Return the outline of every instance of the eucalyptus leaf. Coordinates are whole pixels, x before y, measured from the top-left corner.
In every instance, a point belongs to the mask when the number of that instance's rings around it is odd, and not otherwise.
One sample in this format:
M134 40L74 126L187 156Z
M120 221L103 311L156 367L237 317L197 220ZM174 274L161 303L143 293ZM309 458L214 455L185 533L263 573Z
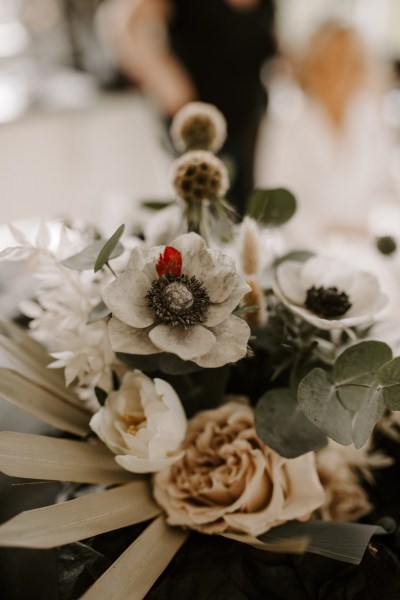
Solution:
M378 381L382 387L381 392L384 404L389 408L393 410L400 410L400 357L397 357L392 360L381 367L378 373Z
M280 257L275 261L273 266L276 268L278 266L282 263L288 260L293 261L304 262L316 255L313 252L305 250L294 250Z
M327 443L327 437L305 417L298 404L295 396L289 389L279 388L270 390L260 398L255 409L255 426L257 434L264 443L285 458L294 458L311 451L324 447Z
M151 210L157 211L168 207L175 203L175 201L171 199L172 200L146 200L141 203L142 207Z
M352 425L352 413L345 408L340 401L336 392L336 386L329 374L324 370L320 368L313 368L301 381L298 388L298 399L300 407L309 421L310 421L335 441L343 445L348 445L353 442Z
M104 302L101 300L91 311L89 314L87 324L91 324L97 322L111 314L111 313L110 309L106 306Z
M348 348L337 358L333 367L332 375L336 384L341 386L338 390L340 400L347 409L354 412L361 408L366 398L367 389L363 386L371 385L375 381L377 372L383 365L391 360L392 356L392 352L389 346L383 342L375 341L363 341Z
M65 259L61 263L66 267L71 269L80 271L93 269L96 261L104 245L104 240L97 240L88 246L80 252ZM122 254L124 250L123 246L117 243L109 257L110 259L115 258Z
M120 239L125 229L125 225L121 225L106 242L105 242L98 255L94 267L94 272L98 271L111 259L114 251L117 246Z
M285 188L277 188L275 189L262 189L254 191L248 200L247 209L247 214L257 220L261 221L263 224L271 226L278 226L283 224L289 220L295 212L296 208L296 200L293 194Z
M353 440L356 448L361 448L367 441L376 423L382 415L384 406L382 393L377 385L373 385L364 397L360 407L354 415L353 420Z

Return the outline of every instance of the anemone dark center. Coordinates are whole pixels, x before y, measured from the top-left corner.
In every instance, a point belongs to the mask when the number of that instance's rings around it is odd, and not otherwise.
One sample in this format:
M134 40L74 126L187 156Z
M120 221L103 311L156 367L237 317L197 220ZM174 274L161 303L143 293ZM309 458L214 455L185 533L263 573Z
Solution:
M189 288L183 283L178 281L174 281L166 286L163 291L164 296L169 307L171 311L180 314L185 312L192 306L194 302L194 298L193 294Z
M154 313L156 322L166 324L173 327L177 326L186 329L191 326L204 322L206 318L208 308L210 301L207 292L202 283L197 280L194 276L190 278L184 275L180 276L172 276L168 275L153 281L150 289L146 295L147 304Z
M321 287L317 288L314 286L307 290L305 304L306 308L318 315L324 318L332 318L339 317L345 314L352 306L348 295L344 292L339 291L336 286L327 288Z

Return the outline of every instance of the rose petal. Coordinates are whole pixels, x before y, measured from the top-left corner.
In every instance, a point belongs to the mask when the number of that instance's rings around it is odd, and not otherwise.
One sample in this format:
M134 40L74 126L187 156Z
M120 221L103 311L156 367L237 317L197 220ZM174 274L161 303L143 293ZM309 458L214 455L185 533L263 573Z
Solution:
M229 363L238 361L246 355L247 351L247 345L250 335L250 328L244 320L232 315L221 323L211 329L216 338L216 342L212 349L196 358L194 362L200 366L206 368L213 368L222 366Z
M103 290L103 300L108 307L117 318L127 324L133 327L144 328L154 324L154 314L147 305L146 300L146 293L151 287L151 280L143 272L136 270L127 270Z
M147 458L141 458L129 455L119 455L115 456L115 459L118 464L126 470L135 473L148 473L160 471L174 463L178 460L183 457L183 451L173 456L167 458L154 460Z
M151 332L151 328L140 329L136 329L127 325L115 317L112 317L108 324L108 329L111 347L116 352L120 352L133 354L148 355L158 353L160 350L153 344L149 338L149 332Z
M325 493L317 473L314 453L308 453L297 458L286 461L285 466L290 483L291 489L282 511L281 516L284 520L301 519L306 519L325 501Z
M215 337L211 331L202 326L198 325L192 327L187 330L176 327L170 327L166 325L159 325L150 331L149 336L154 345L160 350L175 354L184 360L192 360L196 357L209 352L215 344Z
M235 285L229 297L223 302L216 304L211 304L208 308L206 320L204 324L205 326L210 327L217 325L230 315L239 303L243 296L251 290L250 286L246 284L242 278L237 274Z

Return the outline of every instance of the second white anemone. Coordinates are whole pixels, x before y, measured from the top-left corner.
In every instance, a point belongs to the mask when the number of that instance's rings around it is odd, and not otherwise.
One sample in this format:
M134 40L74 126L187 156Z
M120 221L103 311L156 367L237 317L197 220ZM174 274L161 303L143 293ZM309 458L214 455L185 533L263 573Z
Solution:
M387 297L381 292L377 278L369 273L355 270L332 258L322 257L313 257L302 263L289 260L282 263L277 267L274 291L281 301L293 312L317 328L326 330L335 329L342 329L371 323L376 315L387 303Z

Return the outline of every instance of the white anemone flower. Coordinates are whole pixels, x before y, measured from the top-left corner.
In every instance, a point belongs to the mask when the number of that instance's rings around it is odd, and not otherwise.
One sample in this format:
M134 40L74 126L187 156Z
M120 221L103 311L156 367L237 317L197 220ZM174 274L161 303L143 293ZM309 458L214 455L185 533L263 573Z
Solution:
M355 270L348 266L332 258L324 257L313 257L302 263L302 262L288 260L277 266L274 290L279 299L293 312L317 328L326 330L341 329L370 324L378 312L387 304L387 297L381 292L377 278L369 273Z
M115 455L116 462L126 470L136 473L156 472L170 465L183 456L183 452L179 448L186 434L187 420L179 398L170 384L160 379L151 379L138 370L125 373L120 389L109 394L103 407L91 418L90 425L93 430Z
M175 354L183 360L191 361L204 368L219 367L238 360L246 355L250 329L244 320L231 314L242 298L250 289L236 270L235 260L220 250L207 248L205 241L194 232L176 238L169 247L160 246L149 249L141 248L134 249L126 270L103 290L103 300L113 314L108 326L111 344L114 351L132 354L149 355L165 352Z

